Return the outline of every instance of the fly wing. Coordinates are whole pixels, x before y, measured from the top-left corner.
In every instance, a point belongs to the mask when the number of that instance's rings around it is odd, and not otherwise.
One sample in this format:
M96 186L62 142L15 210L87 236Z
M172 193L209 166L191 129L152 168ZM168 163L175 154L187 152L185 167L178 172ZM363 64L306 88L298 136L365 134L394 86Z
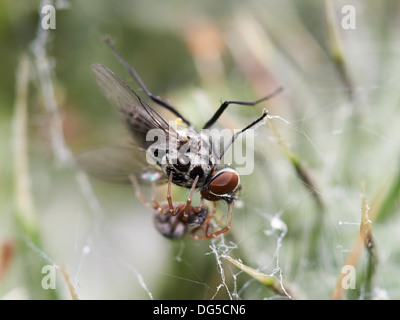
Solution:
M146 151L142 148L132 147L107 146L97 149L95 149L84 152L75 157L79 167L91 176L109 182L116 183L129 184L132 182L129 178L130 175L134 175L138 179L147 180L148 182L165 183L166 181L164 174L159 166L153 166L148 163L146 159Z
M160 129L164 133L166 142L172 139L177 143L184 144L187 140L176 132L166 121L145 102L124 82L109 69L100 64L95 64L91 66L97 82L108 99L117 110L127 125L131 133L135 139L142 147L147 148L154 141L146 142L146 136L150 129Z

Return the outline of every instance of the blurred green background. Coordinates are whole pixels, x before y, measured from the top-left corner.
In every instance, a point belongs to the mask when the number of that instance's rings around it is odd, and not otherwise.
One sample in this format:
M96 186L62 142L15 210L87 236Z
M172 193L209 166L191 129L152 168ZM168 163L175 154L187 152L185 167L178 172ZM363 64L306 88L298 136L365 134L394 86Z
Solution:
M399 299L400 228L398 194L400 186L399 159L400 17L400 4L397 0L372 1L269 0L239 1L56 1L56 30L40 31L40 2L2 0L0 4L1 75L0 80L0 297L23 299L71 299L68 282L80 299L275 299L330 299L351 253L360 252L353 262L356 272L355 288L340 291L342 299ZM150 90L173 104L200 128L224 100L253 100L266 95L280 85L286 90L277 97L256 107L230 106L219 122L220 127L242 128L259 116L264 106L271 114L270 124L257 127L255 148L256 164L253 174L241 177L243 188L236 206L230 233L212 241L186 238L176 241L165 240L154 228L152 213L135 198L132 188L85 180L77 174L67 157L59 157L55 151L70 151L75 154L104 145L117 145L127 141L123 127L97 86L89 66L98 62L111 69L139 93L138 87L102 41L103 35L109 35L122 56L135 67ZM58 113L46 109L38 58L31 49L39 34L47 34L45 61L49 64ZM266 286L221 256L225 254L277 280L278 286ZM56 265L56 289L43 290L42 266ZM356 29L344 29L341 23L348 13L341 11L346 4L355 8ZM359 232L362 213L368 213L373 230ZM24 60L28 94L17 90L18 79L24 79ZM174 189L174 200L184 201L188 190ZM369 240L370 250L356 246L360 234ZM16 106L27 104L27 121L16 110ZM159 187L159 199L165 198L165 188ZM28 164L26 172L20 169L19 162ZM20 133L14 128L26 128L26 135ZM17 181L29 181L26 189ZM21 141L27 143L27 149L19 148ZM150 190L144 187L143 192L150 198ZM91 193L81 186L93 186ZM58 117L63 120L57 132ZM220 204L220 215L227 209Z

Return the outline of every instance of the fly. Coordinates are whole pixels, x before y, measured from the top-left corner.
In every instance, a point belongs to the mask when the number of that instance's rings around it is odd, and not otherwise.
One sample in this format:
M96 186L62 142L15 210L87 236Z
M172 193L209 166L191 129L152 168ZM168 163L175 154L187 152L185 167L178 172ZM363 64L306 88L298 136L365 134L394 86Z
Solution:
M96 150L94 154L90 151L81 155L78 160L84 170L93 175L106 180L117 182L133 183L136 190L138 185L133 182L132 177L139 177L152 183L168 183L168 194L166 203L155 208L159 213L159 230L162 234L171 238L176 238L183 235L183 230L175 234L173 225L179 226L182 230L184 225L194 219L196 215L200 214L195 230L202 228L203 236L192 236L196 238L212 238L229 230L234 206L234 202L241 187L239 174L232 168L220 164L221 160L225 153L231 146L239 135L263 120L268 115L265 109L260 117L241 130L234 134L228 144L224 146L222 151L218 150L213 140L203 130L199 131L174 107L151 93L133 67L128 64L119 54L113 46L110 40L106 37L105 42L119 61L136 81L148 97L155 103L173 113L186 126L171 125L133 91L129 86L110 70L101 64L93 64L92 68L98 85L124 121L134 141L129 147L108 147ZM228 223L226 227L210 232L210 223L215 214L208 215L208 208L203 205L203 199L215 202L223 199L229 206ZM279 88L272 93L256 101L225 101L205 124L202 129L207 129L214 125L221 115L230 104L245 105L252 106L271 98L280 93L283 88ZM185 205L173 202L170 195L170 189L172 184L190 189L190 195ZM201 205L197 207L192 207L191 198L194 190L199 190L201 195ZM157 143L149 139L149 132L156 132L163 137L162 142L159 137ZM165 229L160 230L163 224Z

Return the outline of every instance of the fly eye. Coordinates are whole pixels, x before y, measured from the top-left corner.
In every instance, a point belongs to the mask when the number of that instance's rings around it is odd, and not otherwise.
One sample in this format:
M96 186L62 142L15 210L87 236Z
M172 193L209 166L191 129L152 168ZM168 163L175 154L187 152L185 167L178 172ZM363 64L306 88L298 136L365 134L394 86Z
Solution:
M213 194L216 195L221 195L233 193L239 186L239 176L236 171L232 170L226 170L219 174L214 178L211 181L208 186L209 191Z

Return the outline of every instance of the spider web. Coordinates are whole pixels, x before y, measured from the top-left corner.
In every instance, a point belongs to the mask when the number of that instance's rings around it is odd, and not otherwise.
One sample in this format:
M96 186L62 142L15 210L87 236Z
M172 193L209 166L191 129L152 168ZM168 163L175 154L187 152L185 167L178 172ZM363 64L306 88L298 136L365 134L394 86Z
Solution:
M393 156L398 156L392 148L400 145L395 119L387 119L387 111L376 112L354 127L347 126L349 115L346 91L340 86L324 88L313 84L310 89L318 96L327 94L339 97L317 108L309 106L291 122L286 117L273 115L269 117L291 149L298 154L302 163L312 162L317 169L310 173L319 186L307 188L284 156L274 136L267 126L259 126L256 133L264 142L268 136L270 146L266 151L264 143L257 143L256 147L266 161L256 166L255 171L266 171L268 179L260 188L261 192L253 197L243 189L243 198L237 202L231 231L234 237L225 234L204 244L186 243L188 239L172 243L160 237L152 227L152 216L133 197L133 190L116 190L121 196L100 198L95 195L108 187L93 186L84 173L77 170L60 128L54 125L51 135L54 154L57 159L74 174L74 181L69 180L65 189L77 184L82 201L67 207L74 214L75 220L68 230L74 241L67 254L56 253L54 257L43 250L32 246L45 262L58 267L58 261L66 259L67 269L80 298L124 297L158 299L161 283L171 281L188 284L190 288L202 291L202 297L209 299L285 299L309 297L329 296L341 265L352 248L351 238L359 231L360 189L355 185L347 186L344 168L337 168L339 154L333 154L333 150L346 139L349 133L361 135L372 146L378 148L382 157L378 164L394 164ZM48 89L42 92L48 104L48 112L53 115L53 122L58 123L58 109L48 65L38 62L48 60L46 49L48 42L44 29L39 28L34 50L41 83ZM399 94L392 94L400 85L400 76L395 72L385 82L356 88L357 92L364 102L379 91L385 93L384 102L392 105L399 98ZM276 278L285 295L278 294L226 260L226 255L266 275ZM313 223L319 220L307 212L315 210L312 198L314 193L321 194L325 204L325 215L321 227L324 233L316 240L309 239ZM364 153L364 162L356 171L355 175L370 182L380 181L379 177L382 173L373 156ZM59 206L68 202L58 197L48 207L48 212L60 211L59 216L66 213ZM212 276L204 276L197 265L211 260ZM57 253L57 246L66 246L56 241L53 247L49 245L49 251ZM287 191L284 196L273 198L277 194L274 188ZM171 259L176 269L165 270L164 266L171 264ZM380 296L387 296L386 290L378 287ZM88 215L80 209L86 206L93 215ZM311 243L318 247L314 252L308 252ZM252 201L269 193L263 201ZM193 259L192 250L197 250L197 258ZM381 241L389 247L388 252L393 250L388 242ZM332 119L331 124L325 127L327 119ZM99 279L105 279L104 284L99 284ZM366 112L371 112L374 108L370 106ZM41 5L53 2L44 0ZM293 97L298 92L288 92ZM384 253L385 260L391 253ZM112 217L105 212L116 213ZM305 148L309 153L300 153Z

